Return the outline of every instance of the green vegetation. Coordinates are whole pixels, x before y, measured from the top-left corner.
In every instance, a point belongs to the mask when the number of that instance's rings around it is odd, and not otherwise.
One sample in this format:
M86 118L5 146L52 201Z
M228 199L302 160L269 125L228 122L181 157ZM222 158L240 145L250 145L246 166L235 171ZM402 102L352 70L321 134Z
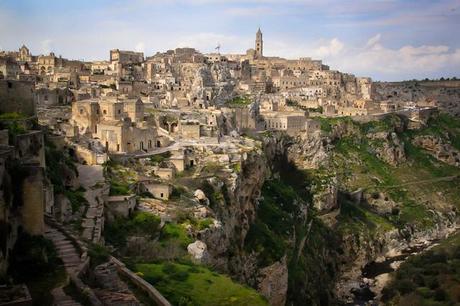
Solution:
M202 169L202 172L211 174L215 174L220 171L222 170L222 166L220 163L216 162L208 161L210 162L206 162L206 163Z
M51 306L53 302L51 294L51 290L56 287L64 284L66 280L66 273L63 266L51 241L46 239L41 236L31 236L24 233L19 235L17 242L10 256L9 276L10 274L16 283L26 283L33 299L33 305L38 306Z
M383 291L383 300L390 305L457 305L460 301L460 235L458 234L444 241L438 246L419 255L410 258L400 266L399 270L393 274L393 278L389 285Z
M338 222L338 230L350 234L354 234L359 233L368 232L372 234L376 232L381 232L390 230L394 228L393 224L387 219L371 211L371 209L355 204L348 200L342 199L341 202L340 214L337 218Z
M45 137L45 149L46 171L47 176L51 181L54 186L54 190L55 194L63 193L68 189L65 185L65 174L70 175L69 172L74 172L71 174L76 176L77 169L72 159L66 150L58 150L54 144Z
M129 236L146 236L150 238L156 237L159 233L160 218L150 213L144 212L136 212L132 218L116 218L114 221L106 223L104 234L107 242L119 248L126 246L127 238Z
M437 160L424 150L412 144L413 137L422 134L432 134L446 135L446 131L450 131L449 137L450 141L460 134L459 121L447 115L440 115L434 124L420 130L404 130L405 123L399 116L389 115L381 120L361 124L349 121L347 125L347 134L334 142L335 146L332 163L343 185L341 189L352 191L361 188L365 188L367 192L382 192L390 199L398 203L398 213L387 216L382 216L385 220L380 219L381 226L388 223L400 228L409 224L421 227L432 227L436 221L428 210L432 208L419 201L420 197L434 201L439 201L436 197L437 191L443 190L454 204L454 199L460 195L458 189L454 187L456 182L434 181L438 178L460 175L460 171L455 167L443 163ZM376 151L383 145L381 141L375 141L368 138L369 133L377 132L395 132L404 144L406 157L406 161L397 166L391 166L376 155ZM330 130L337 123L337 119L331 120L325 118L326 129ZM352 227L356 225L352 222L361 218L346 218L348 224ZM359 208L368 211L367 216L372 216L372 209L361 205ZM415 182L425 180L433 183L425 184L416 184Z
M158 264L137 264L135 267L141 276L156 287L173 305L268 305L265 299L254 290L234 282L229 277L215 273L204 267L190 264L170 263L160 263Z
M124 182L115 180L116 179L112 179L110 182L110 190L109 195L111 196L124 195L128 195L132 194L131 188L130 185Z
M336 131L332 140L334 147L328 164L315 170L301 171L279 160L274 172L279 171L281 179L271 179L264 184L255 222L251 225L244 244L246 253L256 253L259 267L267 266L286 257L289 270L288 301L294 304L328 304L332 302L331 285L335 277L341 252L339 240L351 236L358 242L369 241L390 230L397 228L403 229L409 226L420 229L433 227L437 222L437 217L430 212L434 207L426 203L446 202L457 204L460 197L460 191L457 187L460 182L458 178L451 181L435 180L448 176L460 175L460 170L437 160L424 150L413 145L411 141L415 135L423 133L433 133L433 126L417 131L405 130L405 121L398 116L390 115L377 122L361 123L353 122L349 117L337 118L320 118L322 130L329 133ZM324 225L316 215L315 210L310 208L305 216L302 210L312 202L312 192L322 192L334 175L338 175L340 212L334 219L333 231ZM370 134L380 132L396 133L397 137L404 143L406 160L401 160L399 166L392 166L379 156L386 140L371 139ZM356 204L348 194L362 187L366 192L396 203L396 208L387 213L379 212L365 201ZM438 121L440 135L451 143L459 133L458 128L459 120L441 117ZM213 194L203 188L207 195ZM216 200L209 196L211 203Z
M262 267L270 265L286 256L288 268L288 301L294 304L322 304L326 305L332 302L332 286L337 270L336 255L337 240L330 230L321 223L315 216L314 212L310 209L306 214L306 209L311 201L311 196L306 188L310 183L310 179L305 171L300 171L286 160L278 161L276 168L280 174L280 179L274 179L266 181L262 188L262 200L259 204L257 211L257 218L250 228L245 240L245 249L247 253L257 252L258 266Z
M161 236L160 241L166 241L172 239L177 240L180 244L182 247L186 248L188 244L192 243L193 239L187 234L187 231L184 225L175 223L166 223L161 232Z
M181 196L187 194L187 190L183 187L179 185L175 185L172 190L170 199L171 198L173 200L177 200L181 198Z
M109 195L113 196L120 195L128 195L133 194L133 187L137 180L137 173L132 169L128 167L125 167L115 161L110 160L104 164L104 175L110 182L110 188Z
M103 245L92 243L90 243L88 249L88 255L90 258L90 263L91 267L95 267L99 265L108 261L109 259L110 253Z
M73 213L77 212L81 207L82 204L89 204L84 196L85 189L81 186L80 188L74 191L75 190L66 190L64 191L64 195L68 198L71 204L72 210Z
M227 102L227 105L231 107L245 106L250 104L252 103L251 99L247 96L238 96Z
M452 146L458 150L460 150L460 120L454 117L447 114L442 113L437 116L429 120L427 127L415 134L429 135L433 135L441 137L445 141L452 144Z
M10 146L11 145L13 145L14 138L18 135L26 133L27 129L27 125L26 124L23 120L27 118L21 113L13 112L11 113L4 113L0 114L0 129L8 129L9 139Z
M198 221L198 230L203 230L210 227L214 222L213 220L208 218L205 218Z
M155 165L159 165L160 164L166 160L170 157L171 157L171 154L168 150L167 152L161 154L157 154L149 157L150 162Z
M296 101L288 99L286 102L286 104L287 106L296 107L303 110L310 112L323 113L323 107L321 106L319 106L315 108L311 108L304 106L300 104Z

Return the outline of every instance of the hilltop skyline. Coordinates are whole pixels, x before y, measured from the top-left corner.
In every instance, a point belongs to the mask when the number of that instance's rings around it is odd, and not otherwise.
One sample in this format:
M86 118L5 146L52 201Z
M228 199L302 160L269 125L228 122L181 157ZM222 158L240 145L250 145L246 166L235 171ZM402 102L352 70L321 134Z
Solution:
M255 32L259 26L264 34L265 55L290 58L309 57L320 59L331 68L361 76L369 76L376 80L391 81L395 80L454 77L460 69L460 38L452 32L460 23L460 1L341 1L331 0L319 3L311 1L290 0L281 2L272 0L237 1L233 0L216 0L164 1L160 0L112 1L80 1L76 3L61 3L57 1L40 1L21 0L0 2L0 50L15 50L25 43L34 54L53 52L72 59L97 60L108 59L109 50L115 48L142 51L148 56L157 52L178 47L192 47L204 53L213 52L216 45L220 43L222 53L243 53L253 46Z

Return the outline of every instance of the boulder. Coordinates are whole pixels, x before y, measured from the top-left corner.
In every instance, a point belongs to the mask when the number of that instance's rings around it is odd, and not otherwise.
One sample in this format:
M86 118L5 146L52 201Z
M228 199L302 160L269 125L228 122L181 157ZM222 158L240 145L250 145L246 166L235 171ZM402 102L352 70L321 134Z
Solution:
M196 189L198 190L195 190L194 195L195 200L202 204L209 205L209 200L206 196L204 192L200 189Z
M196 242L190 244L187 246L187 250L190 255L192 255L193 260L199 263L204 263L208 257L207 246L205 243L199 240L194 241Z

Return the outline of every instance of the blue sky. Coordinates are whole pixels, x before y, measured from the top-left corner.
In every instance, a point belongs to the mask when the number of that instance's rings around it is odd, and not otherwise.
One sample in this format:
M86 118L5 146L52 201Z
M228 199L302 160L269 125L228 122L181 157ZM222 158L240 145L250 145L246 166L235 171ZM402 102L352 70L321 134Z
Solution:
M376 80L397 80L419 78L460 77L460 0L281 0L251 0L247 1L231 0L87 0L74 1L52 0L0 0L0 48L4 50L15 50L24 42L35 55L52 51L67 58L91 60L98 59L108 59L110 49L115 48L144 51L147 56L157 52L184 46L194 47L203 52L211 52L219 42L223 53L242 53L253 47L256 29L260 26L264 34L265 55L293 58L307 56L317 59L321 59L333 69L371 77Z

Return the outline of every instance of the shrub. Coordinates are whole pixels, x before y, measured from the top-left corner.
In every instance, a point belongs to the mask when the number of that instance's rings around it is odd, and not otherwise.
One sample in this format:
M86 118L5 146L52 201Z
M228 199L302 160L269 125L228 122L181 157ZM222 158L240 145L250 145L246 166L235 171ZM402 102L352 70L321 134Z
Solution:
M94 267L101 264L106 262L109 260L110 252L103 246L98 244L92 243L89 246L88 251L88 255L90 258L90 264L93 268Z
M406 294L410 293L415 290L416 287L412 281L405 279L397 283L397 287L398 291L402 293L402 294Z
M9 274L18 282L24 282L38 278L43 275L52 272L61 262L51 241L41 236L32 236L25 233L21 233L10 255L11 260L9 270Z

